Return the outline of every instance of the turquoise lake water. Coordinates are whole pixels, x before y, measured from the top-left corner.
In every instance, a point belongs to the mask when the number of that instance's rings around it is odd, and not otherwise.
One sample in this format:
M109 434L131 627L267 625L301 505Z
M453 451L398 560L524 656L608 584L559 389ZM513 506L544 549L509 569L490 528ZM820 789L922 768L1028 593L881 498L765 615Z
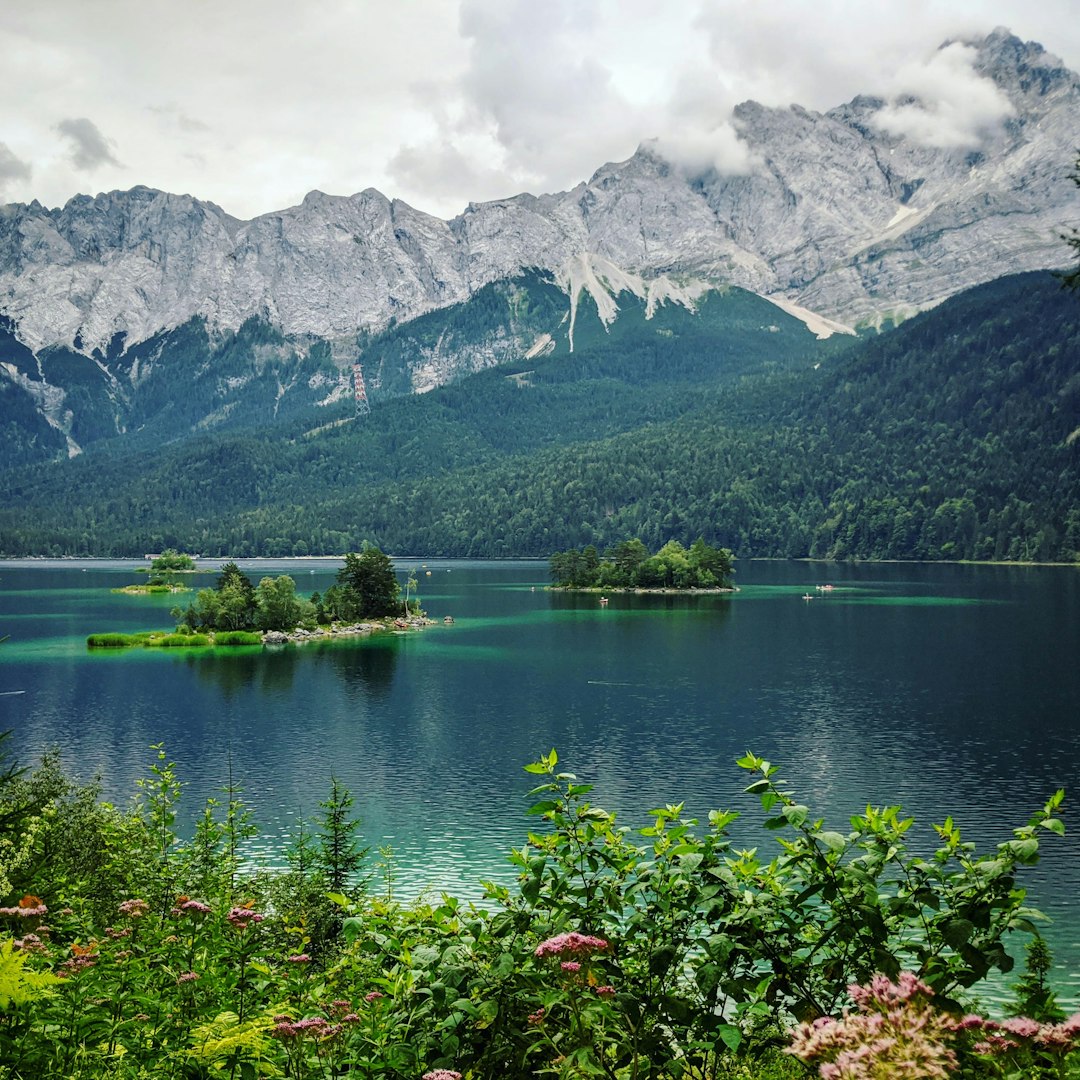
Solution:
M645 825L649 808L680 800L700 818L718 806L746 811L735 835L760 846L772 843L733 760L748 749L778 762L800 798L839 829L867 804L902 803L917 820L915 843L932 847L931 823L951 814L980 849L1004 840L1059 786L1068 789L1065 839L1048 838L1044 861L1025 878L1036 902L1055 919L1047 931L1058 965L1058 982L1072 1001L1080 1000L1080 816L1069 813L1080 790L1080 571L1071 568L738 563L739 593L727 597L613 596L604 608L595 596L550 593L546 563L397 560L401 580L415 567L424 607L439 623L419 633L217 654L173 650L89 652L86 634L168 627L175 598L116 596L110 589L138 579L129 562L0 562L0 697L0 730L12 728L19 760L30 764L45 746L60 745L67 765L85 779L100 771L109 797L124 803L155 757L149 745L163 741L186 783L185 808L190 816L225 783L230 755L261 829L251 857L274 866L298 813L313 813L333 772L354 793L366 843L393 846L403 894L431 887L475 897L480 878L510 879L505 853L526 837L529 779L521 767L555 746L565 767L596 785L593 798L633 828ZM252 578L290 572L303 594L332 584L338 561L285 560L243 564ZM211 585L215 562L191 584Z

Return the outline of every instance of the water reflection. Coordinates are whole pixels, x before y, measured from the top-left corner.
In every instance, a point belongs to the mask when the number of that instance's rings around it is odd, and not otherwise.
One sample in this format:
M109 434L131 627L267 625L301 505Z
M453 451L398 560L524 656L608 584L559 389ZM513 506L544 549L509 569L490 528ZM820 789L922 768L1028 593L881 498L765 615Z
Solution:
M253 690L268 694L279 694L292 690L298 673L313 670L340 678L349 697L385 697L393 681L397 660L397 644L388 634L371 637L268 647L255 646L213 651L192 651L183 659L200 680L216 688L227 703Z

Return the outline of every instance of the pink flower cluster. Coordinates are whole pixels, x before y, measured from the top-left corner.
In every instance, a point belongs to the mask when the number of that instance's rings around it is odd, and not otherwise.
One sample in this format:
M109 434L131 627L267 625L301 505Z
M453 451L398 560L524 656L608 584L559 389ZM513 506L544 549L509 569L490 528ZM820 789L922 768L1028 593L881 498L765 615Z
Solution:
M609 946L609 942L603 938L574 932L570 932L557 935L540 943L535 950L535 956L540 959L548 957L559 957L567 954L588 956L592 953L606 950Z
M825 1080L881 1080L886 1077L919 1077L928 1080L947 1080L957 1067L957 1057L950 1044L954 1033L953 1021L930 1004L933 990L910 973L902 973L895 984L883 975L876 975L866 987L850 986L849 992L859 1011L838 1019L823 1017L796 1028L788 1051L808 1064L819 1064L819 1075Z
M260 923L264 920L264 916L255 912L251 908L243 906L234 906L229 912L226 917L228 922L235 927L241 929L245 929L248 925Z
M191 899L186 896L179 896L174 907L170 910L170 915L177 917L185 914L196 915L206 915L211 913L211 908L206 903Z
M342 1023L333 1024L324 1017L310 1017L295 1021L286 1015L274 1016L274 1026L269 1029L269 1036L285 1041L309 1037L317 1041L324 1042L335 1038L341 1034L344 1028Z
M1059 1024L1042 1024L1025 1016L994 1021L971 1013L958 1019L932 1007L933 990L911 973L904 972L894 984L885 975L877 975L865 986L849 986L849 993L858 1010L839 1019L824 1017L796 1028L788 1051L809 1064L819 1064L819 1075L825 1080L879 1080L886 1077L920 1077L943 1080L957 1069L956 1048L966 1046L977 1056L1000 1056L1027 1049L1065 1054L1080 1048L1080 1012Z
M445 1069L436 1069L423 1074L422 1080L462 1080L462 1074L456 1071Z
M1010 1053L1025 1046L1031 1046L1041 1051L1057 1053L1067 1053L1077 1049L1080 1044L1080 1013L1076 1013L1063 1022L1056 1024L1042 1024L1028 1017L1014 1017L999 1021L973 1016L964 1018L963 1027L958 1024L958 1030L969 1030L980 1031L986 1036L972 1046L972 1051L981 1056L996 1056Z
M145 900L138 898L134 898L125 901L120 904L118 910L121 915L132 918L139 918L145 915L149 909L149 904Z
M14 949L30 954L44 954L48 952L47 946L37 934L29 933L18 939L14 939L13 944Z
M19 918L40 918L47 914L47 906L38 897L28 894L21 899L15 907L0 907L0 916L5 916Z

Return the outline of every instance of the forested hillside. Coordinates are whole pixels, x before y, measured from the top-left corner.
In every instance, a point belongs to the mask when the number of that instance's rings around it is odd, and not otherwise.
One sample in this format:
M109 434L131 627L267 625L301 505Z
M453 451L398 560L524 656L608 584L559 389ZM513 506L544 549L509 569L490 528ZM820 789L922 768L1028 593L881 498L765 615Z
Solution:
M1073 559L1080 557L1080 302L1048 274L1028 274L978 287L882 336L851 345L836 339L817 343L778 310L773 331L763 334L757 298L734 291L709 302L729 306L727 333L708 319L624 323L627 330L574 352L496 368L428 394L378 405L369 417L315 432L297 423L254 434L211 437L131 458L119 452L6 473L0 492L0 550L5 554L132 555L169 546L229 556L341 553L367 539L392 552L468 556L548 555L555 550L639 537L653 550L672 538L689 545L697 536L740 555L882 558Z

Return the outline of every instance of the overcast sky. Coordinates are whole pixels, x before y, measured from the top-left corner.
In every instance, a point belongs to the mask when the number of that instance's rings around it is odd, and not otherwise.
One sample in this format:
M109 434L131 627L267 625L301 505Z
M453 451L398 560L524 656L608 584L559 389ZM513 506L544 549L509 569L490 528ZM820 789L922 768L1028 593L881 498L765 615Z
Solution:
M972 76L963 50L936 57L939 44L1006 26L1023 39L1039 41L1074 70L1080 70L1080 3L1075 0L596 0L137 0L35 0L0 6L0 202L38 200L55 207L74 195L147 185L210 200L242 219L294 204L313 188L344 196L371 186L444 218L459 213L469 201L569 189L605 162L625 159L647 138L686 161L739 170L743 152L729 121L732 106L746 99L825 110L862 93L922 93L931 112L892 114L892 124L926 140L959 141L1000 112L1000 101Z

